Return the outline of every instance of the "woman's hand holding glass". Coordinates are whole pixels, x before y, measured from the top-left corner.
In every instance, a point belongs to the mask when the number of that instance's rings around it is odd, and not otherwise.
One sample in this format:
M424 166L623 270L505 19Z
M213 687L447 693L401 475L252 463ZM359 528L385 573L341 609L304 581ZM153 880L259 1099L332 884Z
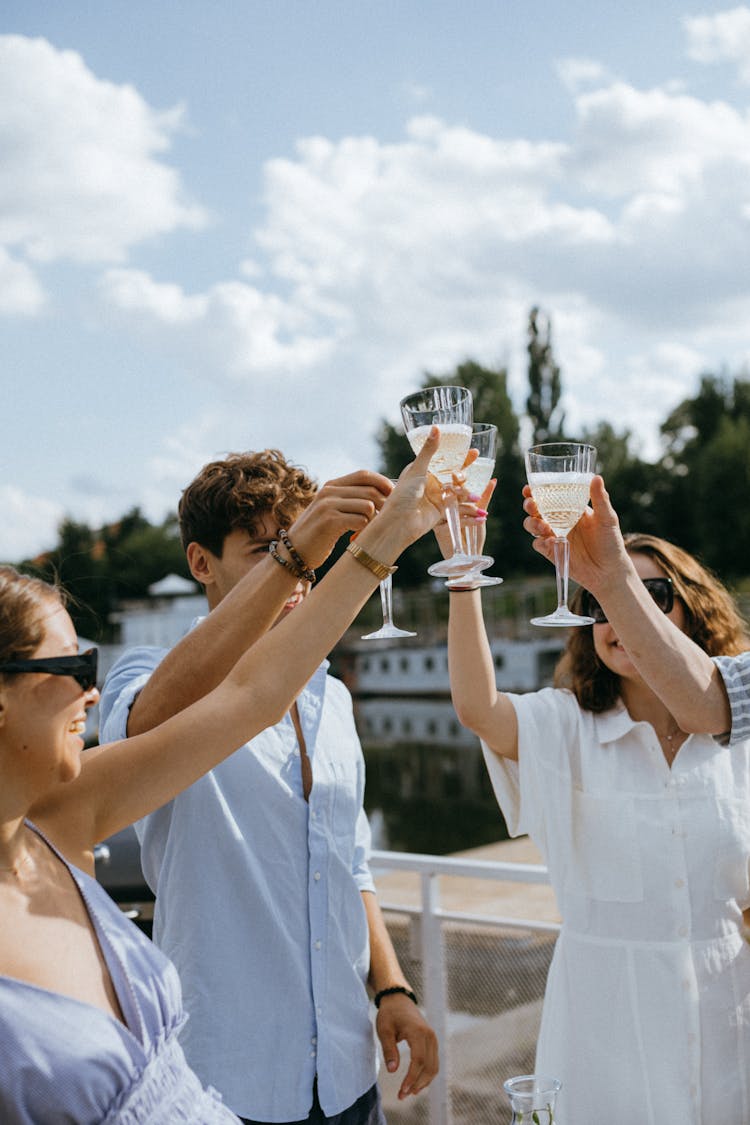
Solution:
M438 386L429 388L403 398L400 405L405 430L410 443L415 451L420 449L425 436L431 426L438 426L440 431L439 446L430 462L430 470L443 485L445 509L452 549L450 556L428 568L428 573L433 576L450 577L474 569L483 569L492 563L491 559L483 564L466 553L462 544L458 505L453 488L453 474L463 466L470 446L472 432L473 404L471 393L466 387Z
M531 447L525 454L528 483L538 511L554 533L553 547L557 586L557 607L554 612L543 617L531 619L534 625L564 627L592 624L594 619L572 613L567 606L570 546L567 537L582 516L588 504L590 488L596 465L596 450L593 446L577 443L549 443Z

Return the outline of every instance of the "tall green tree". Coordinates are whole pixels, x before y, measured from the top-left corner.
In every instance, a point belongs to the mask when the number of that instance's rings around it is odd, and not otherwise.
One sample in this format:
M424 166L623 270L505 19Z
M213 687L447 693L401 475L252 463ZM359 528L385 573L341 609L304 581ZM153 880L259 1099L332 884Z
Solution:
M526 411L532 427L532 444L562 440L565 417L559 406L562 388L560 369L555 360L553 353L551 319L536 306L530 310L527 335L528 371L529 392L526 402Z
M750 554L750 383L744 374L732 378L724 372L719 375L703 374L697 395L683 401L672 411L662 427L666 448L662 463L672 486L661 514L665 535L700 557L726 580L734 580L747 574Z

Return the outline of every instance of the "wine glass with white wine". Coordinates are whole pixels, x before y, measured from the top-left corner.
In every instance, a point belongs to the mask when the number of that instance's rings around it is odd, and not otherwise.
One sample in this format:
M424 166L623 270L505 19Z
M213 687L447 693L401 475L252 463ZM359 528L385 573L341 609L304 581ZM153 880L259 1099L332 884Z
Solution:
M497 427L491 423L473 422L470 449L477 449L477 458L463 469L465 477L465 488L472 494L481 496L493 475L497 455L498 433ZM491 565L495 560L490 556L481 554L479 550L479 524L474 521L464 525L463 534L466 553L480 563ZM501 577L481 575L481 566L477 566L470 572L446 581L448 588L464 587L467 582L483 587L497 585L504 581Z
M393 623L392 604L392 575L389 574L380 584L379 589L380 590L383 622L380 628L361 637L362 640L375 640L392 638L415 637L416 633L398 627ZM393 486L398 482L394 479L390 479Z
M443 487L443 497L453 553L451 557L431 565L427 570L431 576L450 577L476 568L476 562L463 550L458 503L452 482L453 473L462 469L471 440L473 412L472 394L467 388L455 386L437 386L424 389L401 399L400 407L406 435L416 455L421 450L434 424L440 429L440 441L437 451L430 460L429 469Z
M579 626L593 623L593 618L575 614L567 607L569 562L569 545L567 536L580 518L588 504L590 484L595 471L597 451L592 445L562 442L537 445L528 449L525 456L527 477L533 498L542 517L555 532L554 551L558 606L552 614L531 620L532 624L543 626Z

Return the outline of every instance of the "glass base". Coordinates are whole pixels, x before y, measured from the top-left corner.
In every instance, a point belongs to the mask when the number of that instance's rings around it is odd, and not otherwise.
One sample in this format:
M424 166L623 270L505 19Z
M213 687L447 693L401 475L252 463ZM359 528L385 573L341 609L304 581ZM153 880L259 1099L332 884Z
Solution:
M448 558L431 565L428 569L428 574L435 577L444 577L449 578L464 575L473 570L482 571L494 564L494 558L483 555L470 555L458 553Z
M392 638L411 637L417 636L417 633L404 630L392 625L383 625L381 628L360 638L364 640L375 640Z
M543 617L535 618L531 619L530 623L537 626L548 627L558 627L581 626L594 624L594 619L589 616L578 615L572 612L566 607L558 607L553 613Z
M447 580L445 584L448 589L457 588L464 588L469 582L478 588L500 585L503 581L503 577L485 576L478 573L469 572L463 575Z

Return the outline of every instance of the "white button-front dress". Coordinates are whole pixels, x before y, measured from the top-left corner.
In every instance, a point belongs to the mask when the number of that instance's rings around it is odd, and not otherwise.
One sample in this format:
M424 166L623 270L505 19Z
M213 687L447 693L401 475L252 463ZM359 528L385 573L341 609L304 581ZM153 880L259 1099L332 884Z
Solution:
M689 736L669 769L651 724L633 721L623 706L598 716L581 710L572 693L546 688L538 693L510 697L519 720L519 762L501 759L483 746L492 782L511 835L530 834L545 857L563 921L547 983L535 1069L562 1080L558 1125L706 1125L750 1122L750 948L743 938L742 910L750 905L750 742L724 748L707 736Z

